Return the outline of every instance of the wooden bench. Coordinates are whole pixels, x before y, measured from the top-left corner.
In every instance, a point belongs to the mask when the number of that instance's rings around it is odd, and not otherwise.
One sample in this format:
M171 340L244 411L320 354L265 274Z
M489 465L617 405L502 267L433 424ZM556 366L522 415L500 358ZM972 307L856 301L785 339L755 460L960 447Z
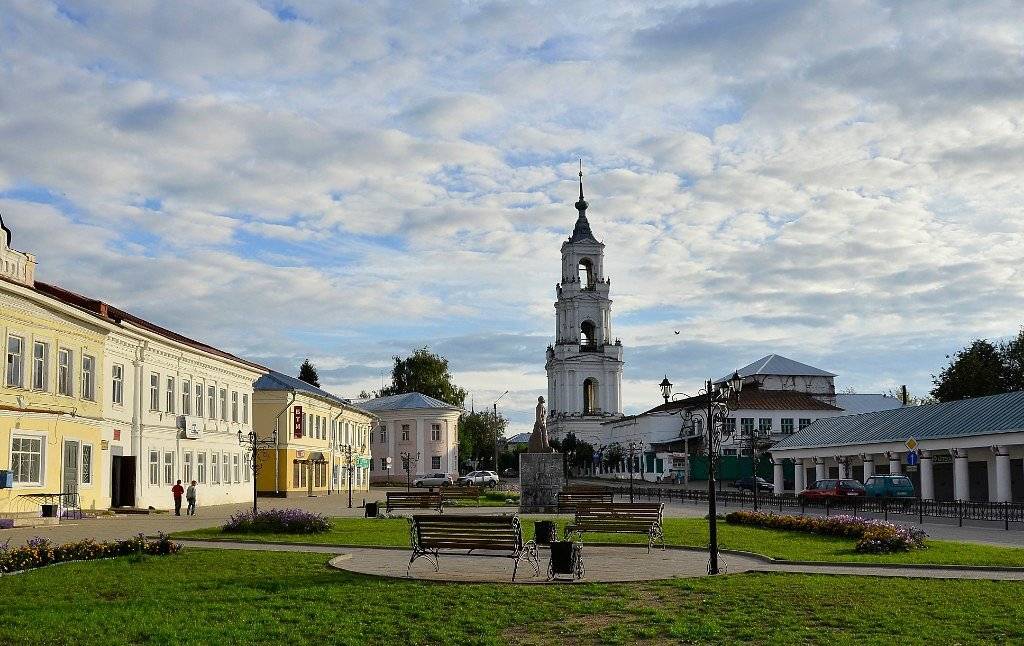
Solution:
M534 576L540 575L540 567L535 541L524 542L520 521L516 515L452 515L446 516L414 515L411 520L411 533L412 553L407 569L408 577L412 564L419 558L425 558L434 565L435 572L439 572L439 557L442 552L448 553L459 552L465 555L501 557L514 559L515 563L512 576L514 582L520 561L525 559L534 567Z
M451 487L443 488L440 492L443 500L446 502L450 500L471 500L478 501L482 492L480 487L476 486L466 486L462 487Z
M441 494L437 492L386 492L386 505L385 512L390 514L393 510L400 509L432 509L436 508L439 513L443 513L443 499Z
M598 485L591 485L572 484L564 486L562 490L564 492L577 493L603 493L614 492L614 490L610 487Z
M611 533L636 533L648 536L648 553L656 541L660 540L662 548L665 549L663 530L663 503L610 503L606 504L578 505L576 509L574 521L565 528L564 535L567 539L574 534L581 538L583 534L588 532Z
M568 491L564 490L558 494L558 513L574 513L579 505L609 504L613 504L613 493L607 490L603 491L586 492Z

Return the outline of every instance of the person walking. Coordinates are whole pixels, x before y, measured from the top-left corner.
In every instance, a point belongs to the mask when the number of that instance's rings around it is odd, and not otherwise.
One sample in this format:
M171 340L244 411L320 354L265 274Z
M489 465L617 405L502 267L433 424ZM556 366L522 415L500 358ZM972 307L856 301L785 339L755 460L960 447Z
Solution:
M180 478L172 488L172 494L174 499L175 515L180 516L180 513L182 501L182 497L184 490Z
M197 483L194 479L186 491L187 509L187 515L195 516L196 508L196 500L197 496L196 485Z

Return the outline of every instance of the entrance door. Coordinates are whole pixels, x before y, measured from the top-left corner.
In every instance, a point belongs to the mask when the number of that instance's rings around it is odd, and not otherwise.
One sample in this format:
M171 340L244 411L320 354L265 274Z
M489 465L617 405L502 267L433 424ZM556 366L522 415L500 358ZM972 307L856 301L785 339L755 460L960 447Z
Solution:
M79 455L80 443L76 441L66 441L64 443L63 476L62 492L66 494L77 494L79 482Z
M968 462L968 469L970 493L970 500L976 502L989 502L988 462Z
M111 507L133 507L135 503L135 456L111 456Z

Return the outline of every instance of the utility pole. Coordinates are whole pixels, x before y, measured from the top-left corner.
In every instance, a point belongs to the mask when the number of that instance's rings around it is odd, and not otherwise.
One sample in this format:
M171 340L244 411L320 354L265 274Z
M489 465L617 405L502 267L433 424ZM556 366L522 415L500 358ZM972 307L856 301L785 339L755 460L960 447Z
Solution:
M509 393L507 389L500 397L493 402L493 420L495 436L494 445L494 467L495 473L499 475L499 448L498 444L499 440L499 430L497 410L497 403Z

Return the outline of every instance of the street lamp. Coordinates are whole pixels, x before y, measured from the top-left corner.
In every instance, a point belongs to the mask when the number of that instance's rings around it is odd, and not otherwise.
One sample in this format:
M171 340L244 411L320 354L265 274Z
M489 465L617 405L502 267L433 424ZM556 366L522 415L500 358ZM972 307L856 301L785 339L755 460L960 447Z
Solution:
M402 460L403 468L407 475L407 492L411 490L411 468L418 462L420 455L418 451L414 456L411 452L400 452L400 459Z
M253 517L255 521L257 513L258 487L257 478L260 467L258 461L258 449L274 449L277 445L277 430L272 431L270 438L264 439L259 438L255 431L251 431L245 436L240 429L237 434L239 445L244 447L251 452L250 467L253 473Z
M634 441L630 441L626 446L628 453L628 470L630 481L630 503L634 503L634 460L637 453L642 446L643 445Z
M509 390L507 390L493 402L493 418L495 434L494 447L494 469L497 475L499 471L499 451L498 442L499 440L497 407L497 403L509 393Z
M662 381L659 385L666 404L668 403L670 398L672 395L672 388L673 384L668 380L666 375Z

